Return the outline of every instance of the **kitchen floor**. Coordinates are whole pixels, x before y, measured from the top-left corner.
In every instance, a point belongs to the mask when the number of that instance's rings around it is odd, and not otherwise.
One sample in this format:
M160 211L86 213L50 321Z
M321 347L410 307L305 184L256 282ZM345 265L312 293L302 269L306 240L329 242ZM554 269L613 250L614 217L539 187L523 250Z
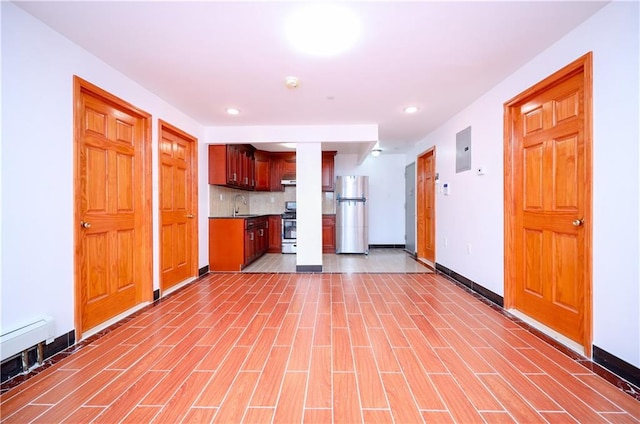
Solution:
M640 421L640 391L591 362L547 342L524 323L440 275L429 273L385 274L273 274L213 273L205 276L79 345L74 351L58 355L32 377L8 390L5 382L0 400L1 422L40 422L171 423L186 422L307 423L530 422L631 423Z
M371 248L369 255L359 254L322 254L323 273L330 273L340 272L345 273L412 273L431 272L433 271L414 259L405 251L399 248ZM243 272L256 273L269 272L296 272L296 254L276 254L266 254L244 269Z

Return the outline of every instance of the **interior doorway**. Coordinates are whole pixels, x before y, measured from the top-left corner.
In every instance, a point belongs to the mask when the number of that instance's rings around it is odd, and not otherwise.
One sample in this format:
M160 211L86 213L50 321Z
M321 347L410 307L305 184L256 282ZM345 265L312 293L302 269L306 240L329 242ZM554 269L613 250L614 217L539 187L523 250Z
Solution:
M75 322L76 339L81 339L83 333L123 313L144 302L152 300L151 159L151 115L80 78L74 76L74 169L75 235Z
M591 158L592 144L592 57L589 53L505 103L504 164L505 200L505 306L521 312L582 346L586 356L591 356L592 324L592 162Z
M416 191L417 203L417 255L418 259L424 261L433 267L435 266L435 200L435 146L418 156L417 163L417 187Z
M405 250L412 255L416 257L416 221L415 204L416 200L415 191L415 180L416 164L414 162L406 166L405 171Z

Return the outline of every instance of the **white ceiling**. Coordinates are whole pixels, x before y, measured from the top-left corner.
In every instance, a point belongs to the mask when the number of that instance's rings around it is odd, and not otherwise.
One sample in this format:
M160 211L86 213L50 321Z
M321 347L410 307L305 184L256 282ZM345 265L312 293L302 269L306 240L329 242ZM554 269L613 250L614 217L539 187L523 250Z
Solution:
M374 124L379 126L379 144L386 153L403 153L431 131L601 8L606 2L584 1L468 1L411 1L340 2L350 9L361 19L362 36L354 48L336 57L313 57L296 53L285 40L284 22L291 12L303 6L303 2L264 1L130 2L29 2L15 2L20 7L184 112L205 126ZM295 90L285 88L284 79L290 75L298 76L301 85ZM418 105L421 111L413 115L403 114L402 109L408 105ZM224 111L230 105L242 110L240 116L229 116Z

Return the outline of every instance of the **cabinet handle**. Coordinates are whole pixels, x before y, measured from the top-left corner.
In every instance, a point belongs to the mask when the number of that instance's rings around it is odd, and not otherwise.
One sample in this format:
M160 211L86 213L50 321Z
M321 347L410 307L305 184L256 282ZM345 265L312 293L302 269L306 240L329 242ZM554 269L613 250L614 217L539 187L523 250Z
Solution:
M250 233L250 240L253 241L254 239L254 233Z
M244 184L247 185L248 185L248 177L245 177L244 182L245 180Z
M233 174L233 180L234 182L237 181L237 176L235 172Z

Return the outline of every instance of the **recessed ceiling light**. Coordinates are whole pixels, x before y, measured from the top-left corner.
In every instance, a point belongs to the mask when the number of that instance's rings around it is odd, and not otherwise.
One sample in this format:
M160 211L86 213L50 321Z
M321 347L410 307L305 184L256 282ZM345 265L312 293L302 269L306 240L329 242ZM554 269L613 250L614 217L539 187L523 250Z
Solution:
M404 112L410 114L416 113L419 109L417 106L409 106L405 108L404 107Z
M317 4L300 8L289 17L286 24L286 34L289 41L297 51L318 56L332 56L344 52L353 46L359 37L361 29L359 19L348 9L337 5L325 4Z
M240 111L240 110L236 108L231 108L231 107L226 109L226 113L230 115L239 115Z
M377 157L381 154L382 150L381 148L374 148L373 150L372 148L371 154L373 157Z

